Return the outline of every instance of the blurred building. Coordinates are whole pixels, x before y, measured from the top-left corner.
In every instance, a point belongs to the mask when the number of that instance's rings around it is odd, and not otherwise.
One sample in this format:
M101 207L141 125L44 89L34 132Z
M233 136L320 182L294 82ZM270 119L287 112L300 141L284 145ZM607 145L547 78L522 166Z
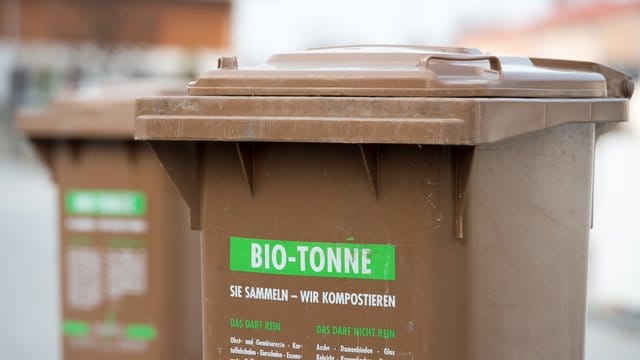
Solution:
M499 28L489 26L467 30L458 40L459 45L479 48L494 53L596 61L614 66L632 75L637 75L640 68L640 1L614 2L594 1L584 2L559 0L549 16L521 27Z
M5 0L0 6L0 106L7 104L12 108L24 104L34 105L45 104L51 96L64 87L77 86L84 81L137 77L178 77L191 78L201 71L214 65L218 55L230 46L231 0Z
M25 41L45 41L69 43L94 42L102 46L116 46L121 44L138 45L166 45L190 48L224 48L229 46L230 10L229 1L219 0L39 0L4 0L4 6L0 8L0 25L3 37L13 37Z

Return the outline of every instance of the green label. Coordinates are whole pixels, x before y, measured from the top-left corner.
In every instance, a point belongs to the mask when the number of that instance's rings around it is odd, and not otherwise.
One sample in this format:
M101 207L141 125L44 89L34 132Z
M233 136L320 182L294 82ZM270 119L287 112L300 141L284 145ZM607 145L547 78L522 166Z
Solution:
M234 271L297 276L383 280L395 280L395 245L341 243L309 242L255 239L238 237L230 237L230 269Z
M154 326L145 324L130 324L125 327L125 336L127 339L141 341L150 341L156 338L157 334L157 330Z
M136 191L96 190L70 190L65 192L64 203L66 213L74 215L113 216L141 216L146 214L147 210L147 199L144 193Z
M118 238L109 239L108 243L109 247L114 248L125 248L136 249L145 248L145 242L141 239Z
M86 246L90 246L92 245L92 241L90 238L86 237L72 237L67 240L69 245L72 246L79 246L77 247Z
M66 319L63 323L63 332L65 336L74 337L85 337L89 335L89 325L83 321Z

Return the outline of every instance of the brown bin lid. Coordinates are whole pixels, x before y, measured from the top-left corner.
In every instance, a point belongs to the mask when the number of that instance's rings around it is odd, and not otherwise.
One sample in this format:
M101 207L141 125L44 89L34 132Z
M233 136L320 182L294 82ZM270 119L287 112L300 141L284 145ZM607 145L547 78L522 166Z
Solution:
M605 74L599 72L596 64L572 61L550 60L484 54L475 49L407 46L352 46L315 49L302 52L273 55L264 65L239 69L234 58L221 58L218 69L208 72L189 85L189 95L280 95L303 96L382 96L477 97L521 97L568 98L624 96L613 89L608 89Z
M31 138L91 138L116 139L133 139L134 124L131 120L135 110L135 98L144 95L180 95L185 94L183 82L177 80L140 80L97 85L77 91L66 91L57 96L48 107L41 109L26 108L19 111L17 119L17 128Z
M630 77L600 64L574 61L489 55L474 49L407 46L352 46L346 47L314 49L303 52L274 55L265 64L254 67L239 67L235 57L220 57L217 69L206 73L188 87L189 96L144 98L137 102L136 138L148 140L283 141L300 142L372 143L461 144L486 143L568 122L611 122L626 121L628 99L634 91Z

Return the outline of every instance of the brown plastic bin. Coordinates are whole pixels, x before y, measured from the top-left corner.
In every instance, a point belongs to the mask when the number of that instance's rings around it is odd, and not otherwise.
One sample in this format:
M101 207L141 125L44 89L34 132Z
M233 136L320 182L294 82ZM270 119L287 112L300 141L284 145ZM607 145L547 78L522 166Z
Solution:
M273 56L266 64L252 68L238 67L236 58L221 57L218 69L207 73L188 86L189 95L141 98L137 101L135 138L149 142L189 205L192 225L202 230L205 359L488 359L579 359L583 357L588 233L590 227L593 157L596 135L614 123L627 120L627 103L633 89L628 76L594 63L486 55L472 49L396 46L358 46L321 49Z
M146 144L133 141L133 116L135 95L177 93L175 83L142 82L98 87L61 96L44 111L25 110L19 115L18 126L30 139L47 165L59 190L60 261L62 312L63 360L111 360L140 359L151 360L202 359L202 329L201 322L199 233L190 229L187 208L156 157Z

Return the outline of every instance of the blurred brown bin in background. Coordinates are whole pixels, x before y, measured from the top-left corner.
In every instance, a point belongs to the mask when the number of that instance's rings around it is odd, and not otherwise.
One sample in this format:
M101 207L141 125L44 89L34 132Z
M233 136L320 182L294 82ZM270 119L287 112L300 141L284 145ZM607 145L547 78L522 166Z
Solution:
M24 111L19 115L18 126L29 137L48 167L59 189L60 233L60 254L62 309L63 356L64 360L83 359L201 359L201 322L199 237L197 232L190 229L185 205L151 150L144 144L133 141L134 98L142 94L179 93L174 85L152 82L105 86L62 96L43 111Z
M190 207L192 226L202 229L205 359L283 358L294 359L579 359L583 357L588 233L590 225L593 157L596 135L613 123L627 120L627 105L632 89L629 77L599 64L554 60L491 56L472 49L389 46L326 48L273 56L264 66L239 69L236 58L220 58L219 67L189 85L189 96L139 98L136 113L136 139L149 142Z

